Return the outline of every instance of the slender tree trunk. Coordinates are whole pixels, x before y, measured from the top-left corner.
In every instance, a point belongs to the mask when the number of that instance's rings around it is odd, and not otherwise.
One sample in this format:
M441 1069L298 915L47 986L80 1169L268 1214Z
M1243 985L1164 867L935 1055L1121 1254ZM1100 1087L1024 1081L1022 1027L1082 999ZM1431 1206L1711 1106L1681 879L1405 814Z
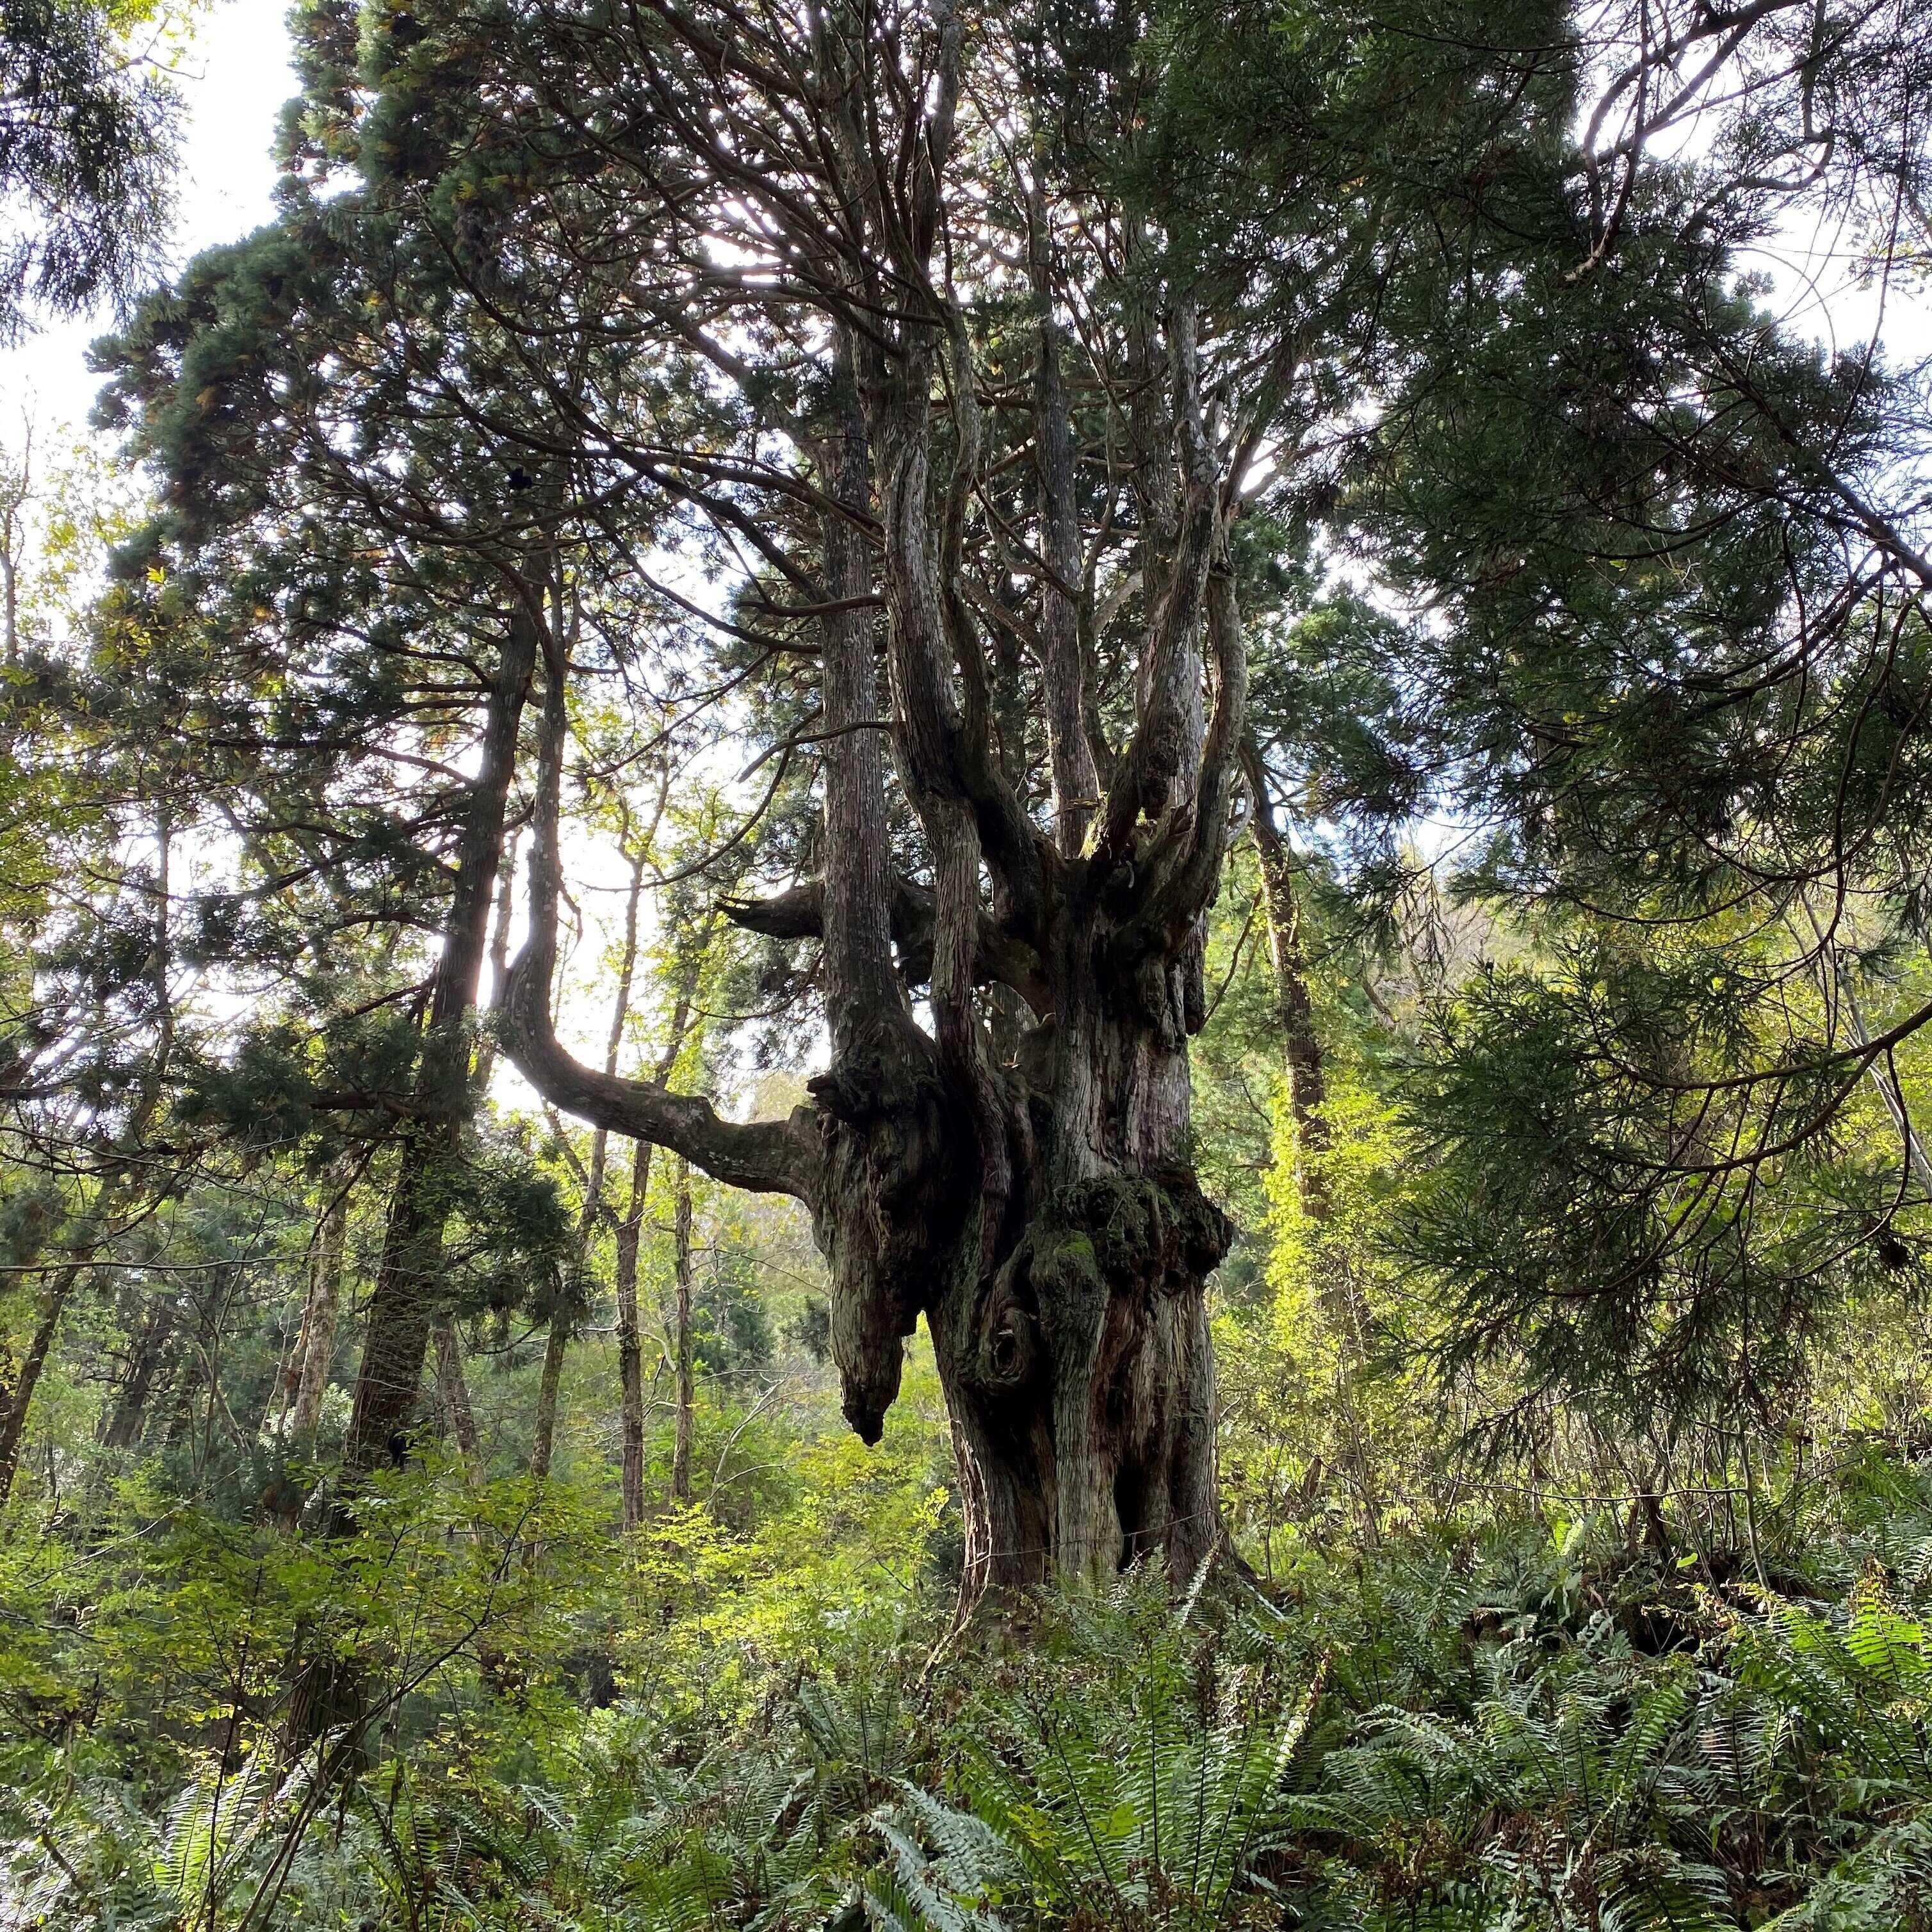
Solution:
M438 1403L446 1426L466 1465L474 1470L480 1462L480 1441L464 1370L461 1340L454 1321L446 1316L436 1322L433 1332L435 1354Z
M146 1431L148 1402L156 1380L165 1364L178 1312L172 1294L166 1293L155 1303L142 1328L126 1377L101 1438L105 1448L128 1450L138 1448Z
M74 1289L90 1264L83 1259L68 1262L54 1272L43 1292L34 1328L12 1388L0 1396L0 1508L4 1507L16 1474L28 1420L37 1387L51 1351L64 1309Z
M154 825L157 874L148 974L157 1015L154 1042L138 1099L128 1124L121 1149L100 1171L89 1216L105 1236L116 1215L140 1188L154 1187L149 1171L136 1168L140 1152L164 1093L176 1029L169 976L172 964L171 915L172 813L165 802L157 809ZM103 1240L98 1238L52 1274L44 1291L33 1336L12 1388L0 1396L0 1508L4 1508L14 1481L32 1401L72 1291L100 1252ZM130 1174L140 1172L140 1182L130 1181Z
M289 1434L291 1442L313 1448L335 1354L344 1266L348 1201L346 1189L339 1190L326 1210L311 1257L308 1294L298 1345L292 1364L293 1378Z
M1327 1088L1324 1049L1314 1023L1293 854L1276 820L1258 748L1251 736L1244 747L1244 766L1252 808L1252 827L1261 876L1274 988L1275 1018L1281 1038L1286 1091L1294 1135L1294 1179L1301 1212L1318 1227L1330 1220L1334 1207L1323 1162L1330 1143L1324 1113ZM1329 1250L1318 1253L1316 1287L1318 1304L1337 1345L1333 1401L1337 1442L1334 1460L1348 1478L1365 1540L1376 1547L1382 1540L1381 1508L1368 1425L1358 1394L1370 1315L1348 1257Z
M443 1426L472 1474L481 1468L481 1444L465 1370L462 1336L453 1317L446 1312L436 1321L433 1331L436 1403ZM500 866L495 910L488 957L494 998L500 999L506 973L514 902L514 876L518 833L514 827L508 832ZM494 1028L485 1028L478 1044L472 1072L472 1102L480 1106L487 1097L498 1048Z
M644 1448L643 1383L638 1283L641 1224L646 1210L653 1145L640 1139L634 1143L628 1198L625 1214L616 1228L615 1282L620 1380L621 1472L620 1482L623 1526L627 1532L636 1529L643 1520Z
M642 1227L647 1207L653 1144L640 1138L634 1143L628 1202L616 1231L616 1289L620 1380L621 1491L623 1525L627 1531L635 1529L644 1520L644 1436L641 1338L638 1288ZM692 1030L692 1007L712 929L709 921L701 934L680 947L670 1024L653 1077L660 1088L671 1078ZM627 932L634 932L635 898ZM636 880L640 884L643 853L640 850Z
M568 1331L567 1322L560 1316L552 1321L548 1336L538 1394L534 1439L530 1464L531 1474L540 1481L548 1478L552 1460L557 1401Z
M16 470L0 476L0 622L4 622L4 662L8 668L17 664L20 652L20 572L24 558L26 531L25 512L34 500L32 429L28 424Z
M512 827L506 838L500 868L496 908L488 958L492 986L493 1019L502 996L507 973L510 930L514 910L514 883L518 842L518 830ZM486 1097L500 1047L494 1024L484 1029L477 1048L472 1078L478 1102Z
M491 906L502 847L506 807L515 771L518 728L538 652L539 614L520 606L510 616L488 704L480 764L460 839L454 885L414 1090L417 1114L402 1135L399 1165L369 1308L345 1459L352 1479L386 1462L404 1459L431 1334L442 1299L442 1240L447 1211L439 1172L458 1156L473 1094L470 1022L477 999Z
M1064 370L1060 328L1053 313L1049 215L1043 193L1036 181L1030 191L1028 208L1030 278L1038 314L1034 405L1035 443L1046 574L1042 581L1041 641L1044 686L1052 712L1048 724L1057 843L1062 854L1072 858L1082 850L1098 799L1099 775L1088 731L1077 592L1082 573L1075 443Z
M619 975L607 1044L605 1072L615 1076L628 1024L639 944L638 925L646 866L647 844L633 856ZM574 1309L558 1311L550 1325L540 1384L532 1458L532 1474L541 1480L548 1476L552 1462L557 1396L566 1352L576 1319ZM580 1288L584 1284L590 1245L604 1207L604 1186L608 1156L608 1130L601 1125L596 1129L574 1246L574 1266ZM632 1348L635 1349L635 1240L633 1235L630 1291L633 1329ZM620 1288L620 1366L623 1342Z
M694 1384L692 1323L692 1202L688 1164L680 1159L676 1166L674 1210L676 1420L672 1478L673 1496L681 1506L692 1502L691 1465Z
M44 1273L39 1310L26 1354L16 1370L9 1351L0 1352L0 1506L4 1506L17 1468L21 1442L34 1390L58 1326L61 1311L79 1274L78 1264L71 1262ZM48 1233L56 1217L51 1211L33 1216L26 1226L23 1238L8 1256L10 1264L18 1268L32 1268L44 1250ZM4 1378L11 1372L10 1387Z
M1326 1220L1332 1206L1321 1162L1329 1142L1323 1111L1327 1094L1323 1048L1314 1025L1292 852L1276 819L1258 752L1251 740L1245 748L1244 762L1252 808L1252 826L1261 876L1274 987L1276 1021L1281 1035L1287 1094L1295 1136L1296 1183L1302 1208L1312 1220Z

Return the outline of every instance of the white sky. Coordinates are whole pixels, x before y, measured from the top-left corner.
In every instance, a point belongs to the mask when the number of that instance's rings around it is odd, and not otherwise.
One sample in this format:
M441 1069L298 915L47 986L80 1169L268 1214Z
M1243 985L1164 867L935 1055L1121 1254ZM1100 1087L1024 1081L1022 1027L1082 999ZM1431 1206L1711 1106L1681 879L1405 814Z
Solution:
M270 154L278 114L296 88L290 65L284 0L216 0L178 64L185 108L177 182L177 209L170 259L178 265L206 246L240 238L270 218L274 172ZM98 384L84 359L88 344L112 326L112 314L105 310L88 320L48 326L13 350L0 350L0 435L10 438L24 410L43 428L84 426Z

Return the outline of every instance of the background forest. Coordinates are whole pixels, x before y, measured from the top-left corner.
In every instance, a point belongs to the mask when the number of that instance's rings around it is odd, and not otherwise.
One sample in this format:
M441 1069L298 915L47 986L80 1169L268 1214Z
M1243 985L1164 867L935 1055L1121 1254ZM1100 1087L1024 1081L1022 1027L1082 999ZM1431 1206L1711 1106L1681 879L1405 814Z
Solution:
M71 1929L968 1928L1932 1928L1932 11L1919 0L1251 0L962 7L954 0L300 0L271 224L170 268L176 56L204 22L151 0L4 0L0 9L0 332L103 312L93 430L13 436L0 470L0 1926Z

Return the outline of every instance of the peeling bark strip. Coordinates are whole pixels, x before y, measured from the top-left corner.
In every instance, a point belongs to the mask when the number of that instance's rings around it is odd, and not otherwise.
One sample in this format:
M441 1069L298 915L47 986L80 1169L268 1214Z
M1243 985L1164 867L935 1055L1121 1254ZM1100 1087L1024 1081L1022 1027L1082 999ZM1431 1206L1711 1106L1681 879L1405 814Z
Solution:
M506 1048L548 1100L597 1126L660 1145L725 1185L788 1192L808 1204L830 1272L831 1340L851 1426L875 1442L899 1387L904 1339L926 1318L950 1408L966 1515L968 1594L1106 1575L1142 1554L1190 1576L1215 1542L1214 1378L1204 1293L1232 1233L1191 1164L1187 1038L1204 1021L1203 927L1237 821L1248 670L1229 530L1258 447L1277 430L1292 355L1264 356L1265 380L1204 322L1146 218L1108 208L1108 320L1071 330L1064 247L1091 248L1049 130L1011 170L1012 206L1023 210L1031 373L1019 392L980 370L946 201L970 50L998 37L948 0L920 0L887 14L814 6L806 22L754 2L726 13L701 4L584 30L604 67L634 69L652 102L654 148L626 178L686 242L728 231L755 261L709 321L676 337L722 382L757 386L760 423L782 422L796 453L733 497L694 480L688 500L740 537L757 488L816 518L813 557L760 547L816 616L824 822L819 875L727 916L775 938L818 939L830 1063L788 1120L736 1124L704 1099L585 1066L561 1047L550 1019L560 890L557 818L566 728L560 667L545 711L526 944L511 972ZM722 345L742 317L746 335L830 344L816 380L796 389ZM1110 745L1095 694L1102 638L1133 664L1131 719ZM983 398L1030 445L989 466ZM1039 741L1012 702L1017 651L1031 652ZM920 853L917 878L895 872L895 843ZM1030 459L1014 512L1011 455ZM620 1254L634 1292L634 1228Z

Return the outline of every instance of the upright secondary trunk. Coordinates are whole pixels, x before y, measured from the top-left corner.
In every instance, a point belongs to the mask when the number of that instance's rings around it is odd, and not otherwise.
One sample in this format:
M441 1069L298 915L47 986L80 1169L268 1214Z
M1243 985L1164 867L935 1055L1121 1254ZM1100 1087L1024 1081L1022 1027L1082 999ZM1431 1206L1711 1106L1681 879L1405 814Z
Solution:
M578 1318L578 1310L560 1308L550 1324L541 1376L531 1462L532 1474L541 1480L548 1477L552 1462L558 1396L566 1355ZM645 856L641 850L632 860L619 978L607 1043L605 1072L614 1076L628 1020L639 942L638 925L645 872ZM597 1221L604 1211L604 1189L608 1155L608 1130L601 1125L596 1129L573 1250L574 1263L580 1286L584 1281ZM634 1322L635 1310L634 1244L630 1289Z
M149 1404L155 1383L165 1365L178 1312L173 1294L164 1292L154 1303L135 1342L133 1354L115 1404L102 1430L101 1440L106 1448L125 1450L138 1448L147 1431Z
M1276 1021L1282 1041L1287 1094L1295 1136L1296 1184L1302 1209L1312 1220L1326 1220L1332 1206L1320 1160L1329 1143L1323 1109L1327 1096L1323 1049L1314 1024L1292 854L1275 818L1258 751L1250 740L1243 755L1253 812L1252 828L1261 877Z
M692 1502L691 1468L694 1385L692 1315L692 1201L688 1166L680 1159L676 1178L674 1218L674 1355L676 1388L672 1489L674 1501L686 1506Z
M620 1385L621 1469L620 1488L625 1529L636 1529L644 1519L644 1422L641 1338L638 1288L641 1234L647 1206L653 1143L640 1137L634 1143L626 1208L616 1227L615 1280ZM675 1069L692 1031L694 1005L709 929L698 942L679 949L670 1024L653 1077L661 1088ZM634 932L635 897L628 931Z
M551 1322L539 1378L530 1467L531 1475L541 1482L548 1478L554 1450L556 1414L568 1333L568 1321L560 1315Z
M454 1320L446 1316L436 1322L433 1330L437 1401L444 1424L466 1463L473 1472L480 1461L481 1443L464 1367L461 1339Z
M615 1287L620 1369L621 1454L620 1490L622 1521L626 1531L635 1530L643 1521L644 1448L642 1355L638 1287L641 1226L646 1206L652 1146L648 1139L634 1142L627 1204L616 1230Z
M407 1457L433 1330L449 1313L442 1285L442 1244L448 1213L442 1177L460 1153L462 1134L475 1098L471 1036L517 758L518 735L538 650L542 609L520 603L510 614L488 697L478 769L469 793L458 843L454 888L412 1094L412 1113L404 1131L366 1324L344 1462L350 1489L374 1469ZM304 1750L326 1730L344 1725L359 1739L366 1709L359 1660L340 1656L307 1627L298 1630L295 1674L284 1722L289 1747Z
M516 757L518 734L537 651L539 614L520 607L510 616L488 700L479 769L471 789L459 842L455 880L412 1099L415 1112L401 1136L400 1156L368 1318L345 1458L352 1477L406 1455L433 1327L442 1309L442 1242L447 1215L441 1175L458 1155L472 1099L471 1034Z
M171 878L172 809L165 803L157 809L154 826L157 866L149 975L156 1015L154 1041L147 1068L118 1150L99 1170L88 1214L96 1229L92 1238L76 1246L69 1260L46 1272L32 1335L10 1388L0 1388L0 1508L5 1504L16 1476L32 1402L73 1292L110 1238L115 1216L140 1198L158 1199L170 1184L142 1148L164 1092L176 1028L169 976L172 967Z
M290 1392L289 1439L295 1444L313 1449L336 1349L344 1261L348 1200L346 1188L339 1190L326 1210L311 1254L308 1292L298 1345L290 1365L292 1384Z
M466 1378L463 1340L453 1314L446 1310L437 1316L432 1329L436 1404L442 1425L472 1474L481 1470L481 1441ZM513 913L513 878L518 834L513 826L508 832L500 868L496 905L488 956L493 988L500 995L507 969L510 927ZM479 1104L487 1096L493 1076L496 1043L493 1033L486 1028L478 1042L470 1078L474 1101Z
M52 1346L67 1303L90 1262L75 1259L53 1270L44 1288L32 1336L10 1389L0 1390L0 1508L7 1502L16 1475L33 1399Z

